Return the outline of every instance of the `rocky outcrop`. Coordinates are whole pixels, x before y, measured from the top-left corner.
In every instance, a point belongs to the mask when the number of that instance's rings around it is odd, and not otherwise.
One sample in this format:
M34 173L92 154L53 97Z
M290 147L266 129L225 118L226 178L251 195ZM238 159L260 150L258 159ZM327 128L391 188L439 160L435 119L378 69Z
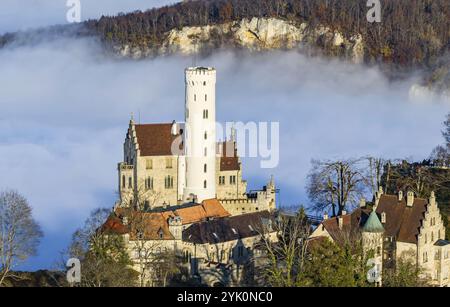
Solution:
M137 58L145 57L153 54L158 55L175 53L190 54L210 49L237 47L248 49L252 51L260 51L274 49L288 49L309 47L318 48L327 54L335 56L342 56L356 63L362 62L364 58L364 43L361 35L354 35L350 37L322 26L312 27L305 23L299 24L276 18L252 18L223 24L194 27L184 27L180 29L174 29L167 33L165 38L161 45L152 47L132 46L115 46L115 50L122 56Z

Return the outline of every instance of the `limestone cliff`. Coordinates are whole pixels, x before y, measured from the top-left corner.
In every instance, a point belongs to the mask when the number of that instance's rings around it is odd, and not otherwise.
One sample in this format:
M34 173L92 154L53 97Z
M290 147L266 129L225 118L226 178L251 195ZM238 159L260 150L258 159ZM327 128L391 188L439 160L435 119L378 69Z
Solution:
M347 37L343 34L323 26L312 27L305 23L297 23L275 18L254 18L221 24L193 27L184 27L180 29L173 29L166 34L162 43L158 46L149 47L145 46L115 45L114 50L122 56L140 58L149 56L175 53L188 54L221 48L242 48L254 51L260 51L273 49L316 48L329 55L345 57L356 63L362 62L364 58L364 43L361 35L355 35Z

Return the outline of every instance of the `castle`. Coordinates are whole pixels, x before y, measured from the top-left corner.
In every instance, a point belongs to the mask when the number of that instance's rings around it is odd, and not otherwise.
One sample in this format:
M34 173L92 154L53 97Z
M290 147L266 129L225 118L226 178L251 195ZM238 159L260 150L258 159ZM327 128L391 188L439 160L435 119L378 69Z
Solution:
M106 234L122 236L133 263L133 268L138 272L145 272L139 279L149 285L160 285L160 279L157 275L158 270L149 265L165 252L173 252L182 257L190 276L207 285L235 285L252 278L246 272L251 272L255 262L256 245L261 235L258 227L272 218L271 212L276 209L276 191L273 178L259 191L247 193L247 183L242 178L241 160L237 153L236 130L232 129L230 138L216 143L215 98L216 70L212 68L193 67L185 69L185 123L137 124L131 118L124 144L124 161L118 164L118 177L119 199L115 206L114 211L100 229ZM270 236L275 241L277 236L272 232Z
M191 202L198 203L208 199L218 199L227 211L234 215L275 209L276 204L275 189L273 178L259 191L247 193L247 183L242 177L242 164L237 152L236 137L236 130L232 129L230 139L216 143L215 89L216 83L216 69L201 67L192 67L185 70L185 123L137 124L131 118L124 144L124 161L118 164L118 187L120 199L116 207L134 207L145 211L180 205Z
M381 188L374 197L372 206L367 205L365 199L361 200L359 208L348 214L344 212L340 216L329 218L325 214L323 222L312 232L311 239L326 238L339 244L353 236L361 235L364 250L373 250L375 263L378 267L378 272L382 272L384 268L395 268L400 261L409 260L423 270L421 274L429 280L433 286L450 286L450 242L445 240L445 229L436 198L433 191L428 199L416 198L413 192L409 190L404 196L403 191L399 191L397 195L386 195ZM373 280L381 284L381 275L379 280Z

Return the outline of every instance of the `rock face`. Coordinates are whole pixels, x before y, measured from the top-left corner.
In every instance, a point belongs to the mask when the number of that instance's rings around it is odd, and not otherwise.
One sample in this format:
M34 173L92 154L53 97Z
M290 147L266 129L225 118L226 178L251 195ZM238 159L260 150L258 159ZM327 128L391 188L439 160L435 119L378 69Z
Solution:
M148 47L115 46L116 51L122 56L140 58L152 55L161 55L174 53L191 54L205 50L218 48L237 47L257 51L276 49L290 49L304 47L316 47L331 55L344 57L356 63L362 62L364 58L364 43L360 34L347 38L343 34L322 26L312 27L305 23L298 24L275 18L252 18L223 24L194 27L185 27L181 29L174 29L167 33L166 37L160 46Z

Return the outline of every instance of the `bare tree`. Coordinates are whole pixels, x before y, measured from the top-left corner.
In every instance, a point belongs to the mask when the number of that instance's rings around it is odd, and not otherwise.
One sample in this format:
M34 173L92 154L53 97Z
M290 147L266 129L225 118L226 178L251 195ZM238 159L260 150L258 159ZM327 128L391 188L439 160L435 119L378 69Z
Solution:
M32 209L25 198L16 191L8 191L0 193L0 285L1 287L7 278L18 278L12 271L17 264L24 261L29 257L35 254L41 238L43 234L39 225L34 219L32 215Z
M76 231L73 235L72 242L69 248L69 256L73 258L77 258L81 261L82 273L81 286L91 287L132 286L136 284L136 273L128 267L132 264L122 236L116 234L104 232L102 228L103 225L110 215L111 211L107 209L95 209L85 222L84 226Z
M136 188L132 193L123 193L121 201L120 206L125 207L133 207L133 209L141 211L145 211L153 209L157 206L161 198L162 193L151 188L149 183L145 183L145 185L139 184Z
M262 254L259 261L259 270L263 280L268 284L272 286L289 287L297 286L305 267L306 260L311 229L303 210L300 210L300 212L294 216L289 216L280 214L273 220L267 221L258 228L261 238L258 248Z
M312 168L308 176L309 181L307 187L310 200L314 203L314 208L318 211L328 210L331 207L333 216L340 215L349 205L356 204L363 195L365 187L367 183L366 178L361 168L362 159L350 159L346 160L327 161L312 160Z
M386 169L387 164L391 162L382 158L378 158L370 156L369 156L365 158L367 161L368 166L367 170L366 179L367 183L370 188L372 194L370 195L375 195L375 194L382 185L382 179L383 173Z

